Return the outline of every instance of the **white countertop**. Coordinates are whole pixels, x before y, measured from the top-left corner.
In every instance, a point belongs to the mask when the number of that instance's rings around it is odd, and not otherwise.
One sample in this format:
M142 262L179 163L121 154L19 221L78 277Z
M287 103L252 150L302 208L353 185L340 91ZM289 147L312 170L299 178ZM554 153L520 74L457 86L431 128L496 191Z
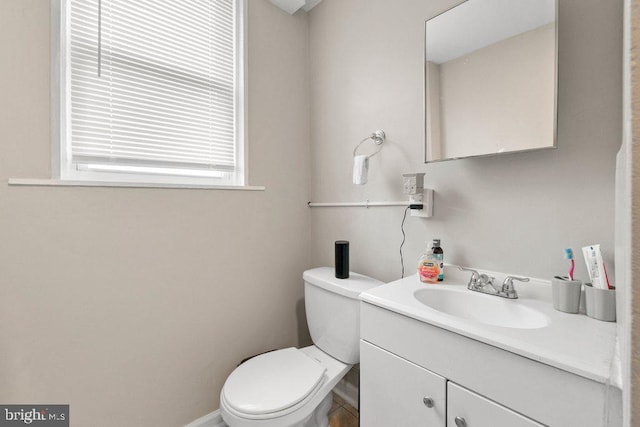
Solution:
M430 286L473 292L465 288L471 273L457 271L452 267L445 267L445 281L438 284L421 283L415 275L374 288L361 294L360 298L366 302L479 341L601 383L610 383L616 343L616 323L599 321L582 314L569 314L557 311L553 308L551 300L551 285L548 281L533 279L528 283L514 282L520 298L514 300L504 300L505 304L521 304L537 310L547 316L550 322L547 326L537 329L521 329L491 325L468 320L438 311L419 302L414 296L414 291ZM481 271L497 278L501 282L505 275L500 273ZM502 298L495 296L479 294L487 298Z

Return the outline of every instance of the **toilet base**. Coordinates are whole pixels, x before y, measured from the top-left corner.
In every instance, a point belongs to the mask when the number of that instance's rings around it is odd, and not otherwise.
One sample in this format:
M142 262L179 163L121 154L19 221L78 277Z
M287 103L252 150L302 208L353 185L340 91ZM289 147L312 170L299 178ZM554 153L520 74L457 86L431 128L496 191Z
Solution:
M332 405L333 397L333 393L329 392L328 394L319 405L306 423L300 424L300 427L329 427L328 414L330 409Z

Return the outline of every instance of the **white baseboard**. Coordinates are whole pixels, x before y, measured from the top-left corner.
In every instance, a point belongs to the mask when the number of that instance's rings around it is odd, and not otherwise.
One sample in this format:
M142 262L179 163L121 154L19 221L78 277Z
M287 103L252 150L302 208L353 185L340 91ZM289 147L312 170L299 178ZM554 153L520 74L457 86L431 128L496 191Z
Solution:
M210 413L192 422L184 427L228 427L224 422L220 414L220 409Z

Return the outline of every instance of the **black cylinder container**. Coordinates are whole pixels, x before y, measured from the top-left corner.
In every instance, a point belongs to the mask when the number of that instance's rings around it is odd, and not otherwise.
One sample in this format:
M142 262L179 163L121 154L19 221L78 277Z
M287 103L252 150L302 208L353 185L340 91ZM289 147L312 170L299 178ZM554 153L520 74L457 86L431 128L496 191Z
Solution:
M335 242L335 277L341 279L345 279L349 278L349 241L345 241L341 240Z

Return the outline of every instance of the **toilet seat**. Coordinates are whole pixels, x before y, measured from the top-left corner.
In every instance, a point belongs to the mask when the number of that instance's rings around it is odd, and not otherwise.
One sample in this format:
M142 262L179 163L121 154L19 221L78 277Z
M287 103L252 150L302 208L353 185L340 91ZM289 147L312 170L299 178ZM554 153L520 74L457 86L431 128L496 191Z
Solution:
M288 348L256 356L244 363L234 370L225 383L221 395L227 409L236 415L248 419L263 419L283 416L294 411L300 406L305 404L323 385L325 378L326 367L297 348Z
M323 408L323 402L326 401L330 408L331 402L331 391L342 377L346 374L352 365L344 363L328 355L313 345L298 350L314 361L318 362L326 371L318 385L310 394L298 403L279 412L268 414L248 416L230 407L225 398L226 382L220 394L220 408L221 414L226 424L232 427L296 427L307 424L317 411L322 412L325 418L329 408ZM278 384L273 387L282 387L282 384ZM241 365L237 369L248 363L248 361ZM321 423L318 426L327 424Z

